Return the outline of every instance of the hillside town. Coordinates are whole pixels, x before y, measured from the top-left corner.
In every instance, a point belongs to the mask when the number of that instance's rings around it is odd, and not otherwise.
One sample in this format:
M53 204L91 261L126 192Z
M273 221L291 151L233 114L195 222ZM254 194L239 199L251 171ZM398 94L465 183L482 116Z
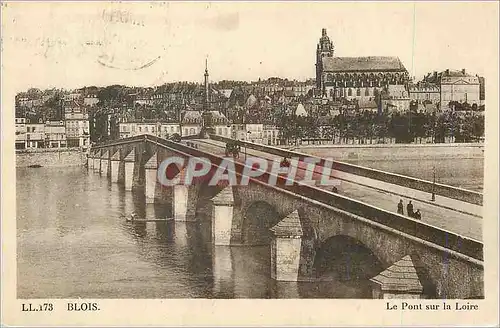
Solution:
M243 81L210 81L208 62L202 79L200 71L200 82L179 82L144 88L118 85L103 87L89 86L74 90L53 89L43 90L32 88L17 95L15 101L16 149L59 148L78 148L85 150L92 144L148 133L162 138L177 136L184 138L195 137L201 132L209 117L211 129L217 135L271 145L326 144L418 143L479 142L484 141L485 79L467 70L448 68L440 71L430 72L419 81L410 77L407 69L398 57L336 57L333 44L324 28L316 49L316 77L302 81L276 77L249 82Z

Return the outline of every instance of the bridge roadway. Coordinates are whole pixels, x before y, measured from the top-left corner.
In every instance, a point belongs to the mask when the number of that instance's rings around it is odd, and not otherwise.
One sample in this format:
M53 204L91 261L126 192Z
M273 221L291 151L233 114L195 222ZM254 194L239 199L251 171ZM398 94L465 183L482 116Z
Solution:
M396 212L398 202L402 198L405 205L404 211L406 214L406 205L410 199L414 205L414 210L420 209L422 216L422 221L437 227L480 241L482 240L482 207L453 199L436 195L436 202L430 201L431 194L409 188L332 169L332 176L341 180L341 184L337 187L339 193L349 197L392 212ZM188 142L197 144L199 148L224 157L225 149L225 143L220 141L205 139L181 141L184 145ZM247 148L246 152L248 156L260 157L269 160L281 160L279 156ZM307 164L300 161L297 172L297 176L303 176ZM318 180L322 170L317 165L315 169L313 179ZM245 147L242 147L240 157L237 161L244 162ZM329 186L321 187L331 190Z

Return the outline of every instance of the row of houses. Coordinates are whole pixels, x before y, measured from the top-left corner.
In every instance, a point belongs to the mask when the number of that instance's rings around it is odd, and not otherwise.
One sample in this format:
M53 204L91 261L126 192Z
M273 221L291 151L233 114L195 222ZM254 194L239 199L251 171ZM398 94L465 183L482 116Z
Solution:
M49 148L60 148L73 147L88 148L90 141L90 136L88 132L88 120L86 127L81 125L76 121L48 121L44 122L41 120L33 122L25 118L15 118L15 149L22 149Z
M133 119L123 120L118 121L119 138L126 138L144 134L152 135L163 138L170 138L175 134L184 137L198 136L201 131L203 124L203 117L201 112L197 111L183 111L181 122L165 122L153 120L137 120ZM270 145L277 145L280 143L279 138L279 129L275 126L256 122L234 123L230 122L223 114L218 111L210 111L211 126L215 134L223 137L249 141L256 143L264 143Z
M73 100L68 100L64 108L64 120L56 121L49 120L45 121L41 118L36 119L23 117L15 117L15 135L16 141L15 145L16 149L45 148L63 148L68 147L72 148L76 147L84 149L90 146L89 116L86 107Z

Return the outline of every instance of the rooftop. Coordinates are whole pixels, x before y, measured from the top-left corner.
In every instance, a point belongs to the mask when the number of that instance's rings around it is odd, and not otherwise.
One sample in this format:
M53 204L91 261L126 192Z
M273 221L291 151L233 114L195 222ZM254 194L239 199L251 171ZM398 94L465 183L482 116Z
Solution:
M471 77L475 75L468 74L465 69L459 70L452 70L448 69L444 71L443 71L441 76L444 77Z
M185 123L201 123L203 120L201 113L199 111L189 110L188 111L184 111L182 114L182 122Z
M382 290L386 290L404 292L421 292L423 288L412 260L410 256L407 255L375 277L370 279L373 282L379 284Z
M323 69L327 71L338 72L353 71L351 72L360 71L405 71L406 69L399 59L398 57L376 56L371 56L367 57L325 57L322 59Z

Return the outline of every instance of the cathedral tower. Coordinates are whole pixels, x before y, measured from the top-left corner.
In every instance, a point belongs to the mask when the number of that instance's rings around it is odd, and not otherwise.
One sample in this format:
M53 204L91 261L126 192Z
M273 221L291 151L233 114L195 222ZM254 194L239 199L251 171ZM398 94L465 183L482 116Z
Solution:
M322 35L317 45L316 56L317 57L316 64L316 83L318 90L322 90L321 76L322 72L322 57L333 57L334 53L334 49L333 42L328 38L327 32L324 27L322 30Z

